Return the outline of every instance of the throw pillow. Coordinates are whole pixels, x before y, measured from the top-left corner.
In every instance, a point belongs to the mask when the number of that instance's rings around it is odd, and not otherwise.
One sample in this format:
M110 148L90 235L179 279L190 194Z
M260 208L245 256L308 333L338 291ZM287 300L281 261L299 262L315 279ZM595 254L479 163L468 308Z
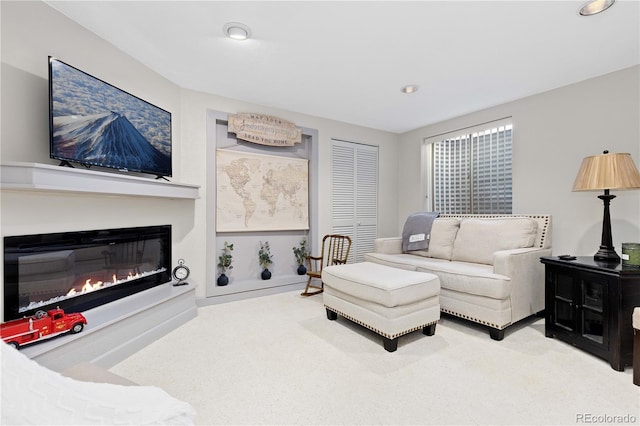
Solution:
M420 256L451 260L454 244L461 220L457 218L436 218L433 222L431 230L431 236L428 250L424 250L412 251L411 254L421 255Z
M494 219L468 218L461 221L459 230L453 247L452 260L493 265L493 252L504 250L532 247L535 241L537 230L537 222L532 218L498 218Z

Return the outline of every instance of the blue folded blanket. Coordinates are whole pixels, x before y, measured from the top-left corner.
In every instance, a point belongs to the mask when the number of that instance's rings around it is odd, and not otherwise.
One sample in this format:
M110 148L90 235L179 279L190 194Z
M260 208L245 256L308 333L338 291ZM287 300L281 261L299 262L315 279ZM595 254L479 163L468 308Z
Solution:
M402 251L404 252L418 250L424 250L428 249L431 229L433 221L439 214L439 212L419 212L410 215L407 219L404 225L402 235Z

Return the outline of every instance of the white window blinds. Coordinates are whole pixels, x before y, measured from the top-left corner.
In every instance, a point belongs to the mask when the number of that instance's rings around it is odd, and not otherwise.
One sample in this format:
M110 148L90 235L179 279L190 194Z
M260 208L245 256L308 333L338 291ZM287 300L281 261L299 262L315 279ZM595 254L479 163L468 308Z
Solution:
M425 141L431 144L433 161L431 165L432 179L433 209L442 213L457 214L511 214L512 207L512 125L509 119L499 121L430 138Z

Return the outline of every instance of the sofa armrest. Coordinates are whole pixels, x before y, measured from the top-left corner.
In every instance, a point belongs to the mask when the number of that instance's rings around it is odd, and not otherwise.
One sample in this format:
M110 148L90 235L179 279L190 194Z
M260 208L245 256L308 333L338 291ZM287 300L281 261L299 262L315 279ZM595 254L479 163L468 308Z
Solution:
M545 256L550 252L550 249L544 249L532 247L530 248L523 248L498 251L494 252L494 273L504 275L511 277L516 269L520 269L523 265L528 263L535 264L540 264L540 257Z
M551 249L529 248L517 249L494 252L494 273L506 276L511 279L511 293L512 323L546 309L545 308L545 285L544 266L540 261L540 256L551 256Z
M402 254L402 237L390 237L388 238L379 238L374 241L374 252L384 254Z

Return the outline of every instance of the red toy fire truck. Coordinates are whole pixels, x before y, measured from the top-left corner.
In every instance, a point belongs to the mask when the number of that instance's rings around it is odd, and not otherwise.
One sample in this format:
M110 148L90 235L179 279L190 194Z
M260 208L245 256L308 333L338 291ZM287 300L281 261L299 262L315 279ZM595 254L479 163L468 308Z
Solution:
M0 324L0 335L3 341L17 348L27 343L31 343L39 340L52 337L69 332L73 334L81 332L87 322L84 316L79 313L71 313L67 314L61 309L57 308L52 310L46 311L39 310L32 316L10 321Z

